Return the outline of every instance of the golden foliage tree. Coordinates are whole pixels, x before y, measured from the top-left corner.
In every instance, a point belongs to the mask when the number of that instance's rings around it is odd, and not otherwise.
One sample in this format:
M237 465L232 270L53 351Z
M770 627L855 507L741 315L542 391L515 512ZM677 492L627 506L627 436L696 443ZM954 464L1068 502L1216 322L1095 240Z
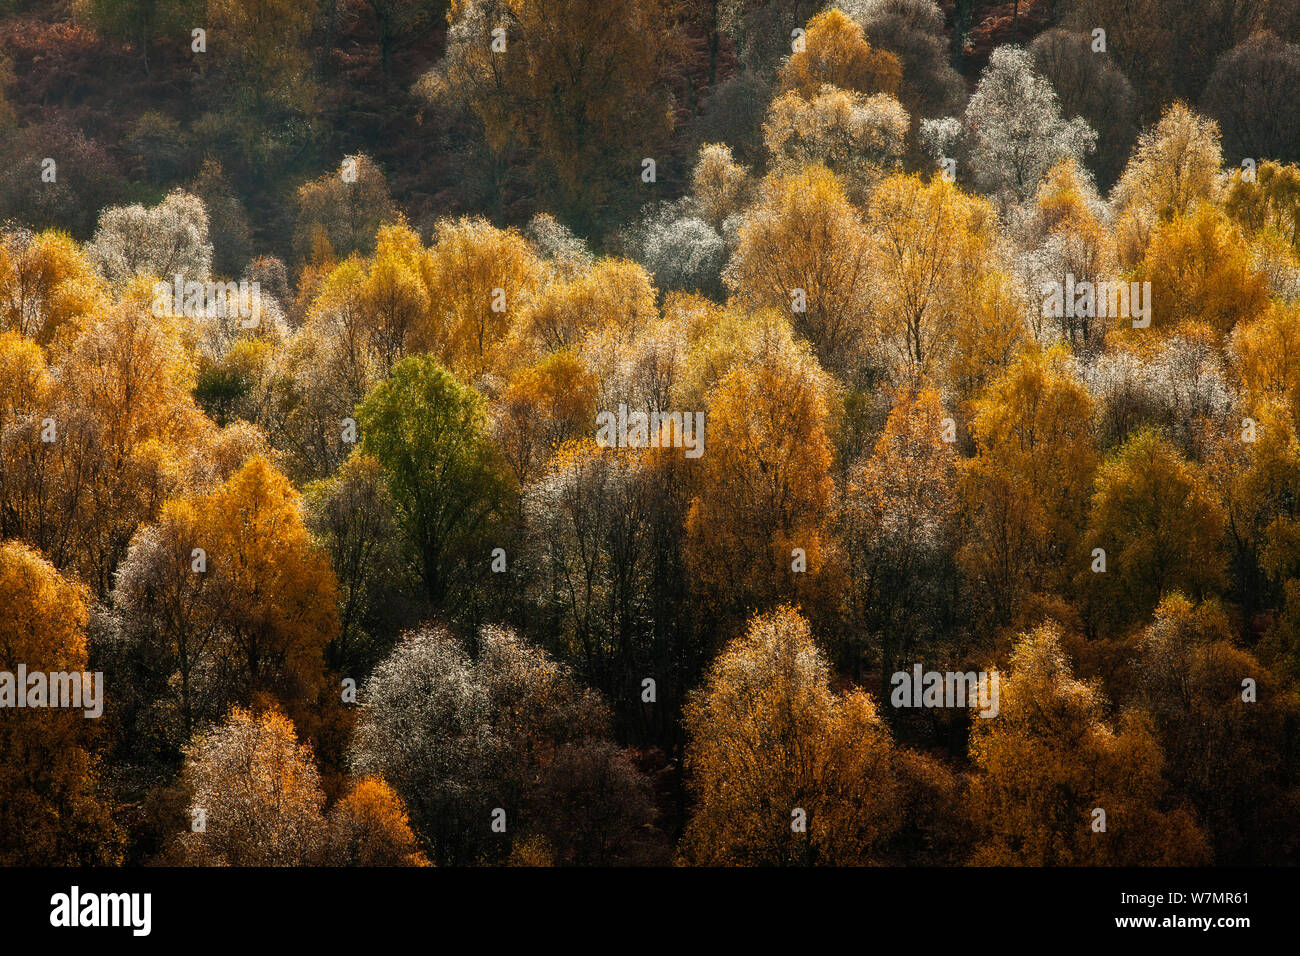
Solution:
M1076 283L1112 281L1117 265L1117 249L1113 231L1105 220L1104 208L1085 171L1071 158L1052 168L1039 186L1030 216L1028 238L1044 252L1052 274L1044 276L1051 281L1063 283L1065 274L1074 275ZM1107 324L1094 315L1063 315L1056 319L1059 330L1073 349L1085 353L1094 351L1103 343Z
M984 589L995 617L1006 618L1025 588L1059 587L1072 576L1080 558L1079 541L1087 516L1088 497L1098 460L1092 423L1093 399L1076 375L1072 360L1064 349L1043 350L1031 345L976 401L972 431L978 455L963 464L968 539L960 552L963 567Z
M956 457L953 444L944 440L945 416L938 392L929 389L916 393L901 393L892 409L870 457L852 469L843 497L842 534L848 578L847 599L852 631L862 630L878 647L882 682L916 646L942 632L952 604L954 582L950 570L958 513Z
M483 219L441 220L429 251L428 300L431 314L411 345L415 350L431 352L447 367L471 382L488 371L500 371L509 361L508 335L515 323L521 321L541 283L541 265L527 241L514 229L499 230Z
M1187 795L1202 816L1214 848L1216 863L1283 861L1297 849L1285 821L1300 805L1300 776L1288 756L1291 728L1300 716L1300 696L1234 640L1226 612L1215 602L1196 604L1175 593L1162 601L1138 645L1136 701L1151 715L1166 758L1166 776L1179 793ZM1248 701L1245 688L1253 688Z
M1242 323L1235 329L1229 345L1229 353L1234 361L1243 386L1250 397L1257 402L1266 403L1273 401L1281 402L1293 421L1300 421L1300 305L1273 300L1257 320Z
M1257 317L1268 304L1268 290L1264 277L1253 267L1249 247L1237 226L1218 208L1204 203L1187 215L1179 215L1154 227L1144 258L1135 271L1138 280L1151 282L1152 326L1169 331L1195 323L1206 323L1225 336L1239 323ZM1133 330L1128 334L1136 336L1141 330Z
M833 452L827 433L829 386L811 354L797 347L784 354L775 353L755 365L731 368L709 395L706 443L698 491L686 521L688 563L701 596L725 612L743 613L768 607L792 593L813 593L823 581L827 563L826 511L832 491L830 471ZM803 550L803 568L796 572L794 548ZM733 573L738 565L747 569L743 576Z
M772 102L763 126L764 141L772 161L772 169L789 175L813 164L825 165L843 179L850 195L855 201L862 202L879 177L899 166L906 146L905 140L911 119L895 98L888 94L867 95L830 87L807 99L795 92L786 93Z
M654 287L646 270L631 260L605 257L575 276L552 282L537 294L522 320L521 331L526 342L541 350L582 347L593 336L604 333L615 343L626 343L644 331L657 315Z
M554 193L566 210L590 219L620 183L638 182L641 158L651 156L673 127L671 99L662 75L677 45L667 0L642 0L614 5L586 0L454 0L448 13L450 28L446 56L419 87L437 102L469 105L482 124L488 146L499 157L521 148L541 159L540 171L554 182Z
M1012 651L1009 674L999 674L999 711L996 717L975 720L969 750L976 769L964 807L977 836L973 862L980 865L1195 865L1209 862L1209 846L1192 813L1166 804L1163 756L1149 717L1138 711L1124 712L1115 726L1107 722L1105 702L1097 688L1076 679L1063 650L1060 630L1051 624L1022 635Z
M190 826L176 841L181 860L187 865L222 866L304 866L317 861L325 834L324 799L312 747L298 742L293 722L274 709L259 714L235 707L224 723L196 735L188 749L183 778L189 797Z
M1219 492L1224 514L1225 540L1229 551L1235 596L1248 614L1274 604L1289 579L1300 574L1300 526L1296 509L1300 499L1300 440L1284 407L1261 395L1244 427L1253 429L1254 441L1242 441L1243 432L1233 428L1216 440L1206 464L1209 479Z
M820 92L823 84L866 94L881 93L896 94L902 77L901 67L896 56L888 51L872 49L860 25L838 9L832 8L816 15L807 24L803 46L791 55L778 73L778 82L782 90L795 92L809 101Z
M865 293L870 254L869 243L859 215L849 201L837 177L822 166L813 166L796 175L765 180L757 208L750 213L740 230L739 246L724 276L726 284L746 307L775 309L791 315L794 328L811 342L821 362L835 374L844 374L859 362L868 337L868 303Z
M1271 232L1279 236L1294 253L1300 253L1300 166L1265 160L1256 168L1253 182L1244 177L1241 168L1233 171L1224 204L1226 211L1252 235Z
M106 294L105 288L75 241L65 234L50 231L38 234L11 233L0 238L0 330L16 332L57 354L61 345L65 346L85 318L95 313Z
M118 576L113 598L120 629L134 643L151 649L157 666L168 676L176 674L175 727L165 738L186 737L201 719L215 719L232 703L251 703L265 693L297 711L324 686L324 649L337 634L336 578L324 553L313 544L303 522L299 495L287 479L261 456L255 456L211 493L168 501L157 524L140 530Z
M871 698L859 690L840 695L829 688L830 673L805 620L790 606L753 618L746 632L724 650L689 703L684 720L688 737L686 764L696 802L679 850L684 861L699 865L867 865L895 861L926 789L943 789L938 767L901 759ZM952 824L940 813L923 822L936 842L941 842Z
M1195 202L1217 198L1219 185L1217 179L1223 161L1218 123L1194 113L1185 103L1177 102L1167 108L1154 128L1143 133L1116 188L1119 207L1143 206L1160 218L1187 213Z
M1088 566L1079 571L1096 624L1106 630L1119 630L1148 616L1166 593L1177 589L1197 599L1217 593L1224 586L1223 512L1201 469L1182 459L1168 441L1151 429L1142 429L1101 465L1094 486L1086 546L1092 553ZM1103 558L1105 571L1093 570Z
M988 268L995 218L992 208L986 201L970 196L937 175L927 183L915 176L895 175L884 179L872 192L869 209L872 310L875 316L875 330L887 369L896 384L918 385L946 359L953 345L953 331L967 307L968 298Z
M0 863L7 865L109 865L120 863L121 838L99 794L99 769L90 749L92 736L89 699L83 709L49 706L14 709L15 700L7 700L0 724ZM0 668L15 684L8 693L28 695L29 686L16 684L20 665L28 674L75 673L79 679L94 679L87 672L87 588L63 577L39 553L18 541L0 541Z
M193 469L192 455L206 444L213 427L193 402L194 364L181 319L152 316L144 300L142 288L138 288L85 323L46 376L34 354L9 337L3 347L14 357L6 363L17 378L10 393L5 435L0 450L0 533L21 538L39 548L57 567L73 569L101 595L110 588L113 573L138 525L151 519L168 495L180 489Z
M493 408L493 422L496 441L521 487L545 467L549 459L564 443L578 438L591 428L596 409L597 381L576 353L565 348L551 353L537 363L520 368L510 378Z
M326 860L332 865L357 866L428 866L428 860L418 846L402 802L395 792L381 777L370 775L355 782L348 794L337 802L328 815L329 836Z
M717 231L721 232L728 217L740 212L748 185L748 169L735 161L730 147L723 143L710 143L701 145L691 177L692 196L702 217Z
M374 250L376 233L382 224L395 218L396 212L383 171L365 153L344 156L339 168L299 187L297 195L298 210L294 244L300 259L319 263L323 258L346 257L354 252L370 253Z

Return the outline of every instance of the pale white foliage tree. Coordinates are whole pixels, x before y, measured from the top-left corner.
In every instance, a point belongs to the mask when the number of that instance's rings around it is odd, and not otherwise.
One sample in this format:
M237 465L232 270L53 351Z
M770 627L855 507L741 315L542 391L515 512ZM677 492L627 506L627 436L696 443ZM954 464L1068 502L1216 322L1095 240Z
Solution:
M678 388L687 359L688 345L685 329L679 324L666 320L652 325L632 342L624 345L608 364L609 368L601 380L599 396L602 408L616 408L620 402L626 403L629 409L640 409L649 412L669 412L677 407Z
M444 628L425 627L408 634L365 684L363 709L349 752L354 772L382 775L405 802L415 828L440 863L479 862L503 854L513 840L539 834L557 851L564 847L577 861L600 862L648 812L640 779L621 751L607 748L610 726L608 711L596 694L577 685L566 669L504 627L485 627L479 632L477 657L472 658ZM610 754L593 776L572 776L575 754ZM591 822L574 821L568 814L572 805L584 803L602 810ZM494 835L487 824L495 807L507 810L507 836ZM599 780L623 781L618 792L595 793Z
M1034 71L1031 54L1017 46L1005 45L995 49L959 124L951 118L922 122L922 135L937 157L957 158L959 177L967 178L977 189L995 195L1008 204L1022 202L1033 195L1046 172L1063 159L1073 158L1080 167L1084 156L1095 148L1096 134L1084 119L1063 119L1057 96L1050 83Z
M943 12L934 0L838 0L835 6L856 19L865 26L879 23L890 17L897 18L911 28L932 33L941 33L946 26Z
M593 265L595 259L584 241L551 215L546 213L539 213L533 217L525 227L524 234L535 246L542 258L550 262L559 274L567 278L574 277Z
M763 128L765 141L775 172L793 174L814 163L825 165L842 178L853 198L860 201L883 174L898 167L906 148L906 137L910 122L908 114L894 97L883 93L867 95L826 85L810 102L793 91L776 99L770 108Z
M749 169L736 162L729 146L724 143L713 143L701 146L692 172L691 193L694 203L694 212L716 230L722 231L724 222L742 211L749 188Z
M1300 265L1290 251L1285 241L1279 238L1265 237L1264 241L1257 243L1251 252L1252 267L1265 277L1272 295L1276 298L1288 302L1294 302L1300 298Z
M487 814L486 797L492 762L499 743L491 729L491 703L486 690L474 675L472 660L447 631L427 626L409 634L372 673L363 690L364 706L350 746L351 767L358 776L377 774L386 778L406 804L414 827L437 851L439 863L471 855L475 845L464 836L475 813Z
M1112 351L1100 356L1084 369L1083 380L1095 397L1099 437L1103 448L1116 447L1141 426L1149 424L1160 429L1188 455L1196 455L1204 426L1222 428L1234 420L1240 400L1228 380L1216 349L1206 341L1180 336L1171 337L1148 362L1126 351Z
M122 286L137 277L153 277L168 281L180 274L184 281L207 282L210 277L213 250L209 238L209 218L203 202L199 197L176 189L157 206L148 209L138 204L105 208L100 214L97 229L86 249L88 257L102 275L115 286Z
M634 626L637 619L648 612L651 583L648 498L645 466L631 455L591 453L574 456L526 490L523 509L530 534L530 555L538 570L535 602L552 616L594 670L599 670L617 652L620 632Z
M192 864L244 866L280 866L309 865L319 856L325 836L324 800L314 756L309 745L298 743L292 722L274 711L260 717L237 707L225 722L200 735L187 751L184 779L191 792L191 821L202 821L202 827L185 832L178 843L185 862Z
M693 215L678 216L676 207L668 207L660 215L649 218L637 231L635 239L636 258L654 277L655 285L662 290L679 290L715 295L721 289L720 276L727 254L726 242L706 221Z

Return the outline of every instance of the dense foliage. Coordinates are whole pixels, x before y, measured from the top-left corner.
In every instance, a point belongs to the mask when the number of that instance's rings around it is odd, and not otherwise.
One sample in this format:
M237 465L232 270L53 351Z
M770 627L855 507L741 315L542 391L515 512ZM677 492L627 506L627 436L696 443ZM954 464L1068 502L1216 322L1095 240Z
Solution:
M1296 0L1137 1L731 0L12 0L0 4L0 671L102 673L103 716L46 707L0 710L0 863L250 865L1258 864L1300 862L1300 22ZM914 670L980 675L996 716L965 704L908 709L893 692Z

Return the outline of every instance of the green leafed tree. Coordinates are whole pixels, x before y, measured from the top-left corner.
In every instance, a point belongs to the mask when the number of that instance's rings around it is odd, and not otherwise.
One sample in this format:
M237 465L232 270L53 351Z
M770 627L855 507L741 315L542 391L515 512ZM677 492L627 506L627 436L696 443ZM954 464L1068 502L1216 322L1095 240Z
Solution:
M507 474L490 439L483 398L428 356L412 357L395 364L390 378L373 389L358 408L362 451L378 460L385 473L411 558L434 607L443 607L468 584L476 570L486 573L493 524L510 498Z

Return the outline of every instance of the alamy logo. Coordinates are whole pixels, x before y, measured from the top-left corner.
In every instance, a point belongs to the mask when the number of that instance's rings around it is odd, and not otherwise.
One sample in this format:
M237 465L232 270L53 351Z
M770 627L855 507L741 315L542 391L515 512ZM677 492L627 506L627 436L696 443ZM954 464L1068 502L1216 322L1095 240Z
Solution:
M626 404L620 403L617 413L610 411L599 412L596 416L597 433L596 442L601 448L660 448L683 447L685 458L698 458L703 454L704 446L705 412L656 412L628 411Z
M1132 328L1145 328L1151 324L1151 282L1075 281L1073 274L1067 274L1064 282L1043 282L1039 289L1043 297L1042 308L1044 317L1132 318Z
M149 936L151 929L151 893L81 893L78 886L73 885L68 893L56 893L51 898L50 926L62 928L91 927L130 927L134 936Z
M918 662L912 672L902 671L894 673L890 682L892 687L891 704L897 708L980 707L979 716L983 718L996 717L999 711L999 672L925 672Z
M262 309L259 282L209 282L185 281L182 275L176 274L171 283L160 281L154 285L153 315L160 317L166 315L183 315L190 318L238 317L242 328L253 328L259 326Z
M19 664L17 672L0 671L0 708L59 708L84 709L84 716L97 719L103 713L103 673L27 671L26 664Z

